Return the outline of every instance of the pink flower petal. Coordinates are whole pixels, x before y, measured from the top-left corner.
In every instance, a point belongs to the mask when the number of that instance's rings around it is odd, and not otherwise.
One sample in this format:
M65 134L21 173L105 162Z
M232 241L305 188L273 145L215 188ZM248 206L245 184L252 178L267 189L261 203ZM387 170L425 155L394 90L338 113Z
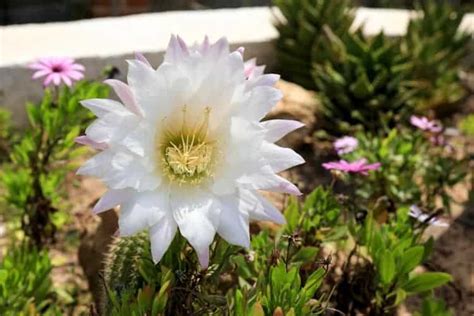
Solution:
M112 79L108 79L103 82L107 84L112 88L123 103L129 110L139 116L143 116L142 110L136 101L134 96L129 86L122 82L118 80Z
M84 136L79 136L75 138L75 142L79 144L85 145L98 150L104 150L108 148L108 145L105 143L100 143L96 142L88 137L89 136L82 135Z
M152 67L150 63L147 59L143 54L139 52L135 52L135 59L136 59L150 67Z
M44 81L43 84L44 86L48 86L51 82L53 79L55 74L53 73L52 73L48 75L47 76Z
M70 68L72 70L83 71L81 72L85 71L85 67L84 66L80 64L75 63L71 65Z
M249 78L253 72L256 66L256 58L254 58L247 60L244 64L244 73L247 79L248 78Z
M42 77L43 77L51 73L52 72L48 69L44 69L46 70L41 70L37 71L33 74L32 79L36 79Z
M325 169L332 170L332 169L346 172L359 173L364 175L368 175L367 171L374 170L378 169L381 165L380 163L367 164L366 158L363 158L353 162L348 162L344 160L333 162L323 163L322 165Z
M83 74L77 71L73 70L71 72L70 70L67 74L69 77L75 80L79 80L83 78L84 76Z
M71 80L68 76L64 74L60 74L61 77L64 82L67 86L71 86L72 85L72 81Z
M54 73L52 74L53 76L53 80L52 78L54 85L58 86L59 84L60 86L61 80L61 75L58 73Z
M176 36L172 35L169 42L168 47L165 54L165 61L173 63L175 63L180 61L185 57L189 55L189 52L186 45L184 43L184 46L182 40L177 38Z
M41 63L37 62L35 63L30 64L29 63L28 68L38 70L48 70L51 68Z

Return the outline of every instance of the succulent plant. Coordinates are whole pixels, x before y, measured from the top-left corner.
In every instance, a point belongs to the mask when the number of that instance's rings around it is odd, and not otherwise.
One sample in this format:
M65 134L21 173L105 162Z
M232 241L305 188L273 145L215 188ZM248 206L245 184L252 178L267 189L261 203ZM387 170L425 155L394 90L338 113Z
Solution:
M459 30L464 14L456 10L446 1L436 1L432 0L417 5L420 15L416 18L411 20L408 27L407 33L402 42L402 51L413 63L413 70L411 79L419 91L414 101L416 106L419 110L432 109L438 109L444 106L452 104L462 99L466 92L461 83L458 74L461 60L467 53L468 43L472 36Z
M118 292L125 288L132 288L138 286L140 281L139 266L141 259L149 253L149 242L146 233L142 233L134 236L123 238L119 238L115 239L110 248L108 256L106 260L104 275L108 290Z
M280 72L285 79L296 83L308 89L315 89L315 84L311 74L311 68L312 60L317 59L319 52L314 45L322 35L322 29L324 25L329 25L335 34L340 35L346 34L353 22L354 17L350 0L274 0L274 4L280 9L283 19L277 17L276 27L280 34L277 44L277 56L280 68Z
M131 293L135 294L144 284L144 280L140 273L140 269L141 261L146 260L147 254L149 254L149 241L145 232L134 236L115 239L111 244L107 258L105 262L104 275L104 288L103 306L99 306L99 310L102 314L111 308L111 304L110 297L120 297L127 293Z
M389 39L382 33L372 38L365 37L361 31L345 34L342 38L325 25L323 29L325 36L316 44L320 55L324 57L319 60L314 60L313 67L313 76L323 107L323 111L327 124L326 128L332 133L337 134L347 132L350 126L359 125L370 131L378 131L382 128L393 126L397 121L406 117L411 111L408 101L414 93L414 89L409 89L408 78L412 64L401 54L397 40Z
M114 240L109 250L109 253L105 263L104 274L104 288L98 309L99 315L114 315L118 316L139 315L165 315L174 276L173 271L162 265L157 267L153 262L151 255L149 238L147 232L143 232L133 236L118 238Z

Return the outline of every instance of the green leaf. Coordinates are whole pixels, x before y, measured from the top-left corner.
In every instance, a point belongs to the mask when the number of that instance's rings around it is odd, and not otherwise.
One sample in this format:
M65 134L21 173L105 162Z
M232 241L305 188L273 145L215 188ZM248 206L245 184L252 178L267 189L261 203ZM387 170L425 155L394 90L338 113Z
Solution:
M315 257L319 251L319 249L315 247L302 247L292 258L292 262L300 262L304 263L306 262L313 261Z
M291 197L289 203L289 204L285 211L285 216L287 223L288 230L291 231L295 230L298 224L299 218L299 207L298 202L295 198Z
M400 288L397 288L396 293L396 297L394 305L397 306L401 304L401 302L402 302L406 299L407 295L406 291Z
M391 283L395 275L395 262L393 254L388 250L382 250L378 261L378 272L382 283L386 285Z
M412 293L416 293L428 291L435 288L443 285L453 280L450 274L439 272L427 272L422 274L417 275L410 279L402 288L407 292Z
M424 247L422 246L414 246L405 251L402 255L402 257L400 261L400 265L398 269L399 273L404 274L404 273L408 273L411 271L422 262L424 251Z
M312 273L307 280L305 285L303 289L303 292L306 297L307 301L308 300L313 297L315 293L321 285L323 280L326 273L326 272L323 268L319 268L319 269Z
M245 316L245 305L242 292L238 289L237 289L234 296L234 301L235 299L234 306L234 312L236 316Z
M451 316L452 314L447 308L445 302L441 300L437 300L433 298L425 298L422 305L421 314L423 316Z

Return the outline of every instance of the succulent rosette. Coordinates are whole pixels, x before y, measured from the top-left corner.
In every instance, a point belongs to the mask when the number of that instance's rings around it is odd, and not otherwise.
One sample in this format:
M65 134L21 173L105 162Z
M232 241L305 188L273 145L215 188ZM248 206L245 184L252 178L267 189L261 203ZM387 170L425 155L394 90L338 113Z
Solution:
M189 46L179 37L172 36L162 64L155 70L142 55L128 62L128 84L115 80L106 81L114 90L122 102L106 99L85 100L81 103L98 117L77 141L100 151L78 170L79 174L98 177L110 188L93 209L96 213L120 205L119 230L121 236L128 236L148 228L154 262L158 262L167 250L178 229L196 251L201 265L207 267L209 259L209 247L216 233L231 244L249 247L249 220L262 220L284 223L284 217L272 204L260 195L259 190L300 194L297 187L279 175L281 171L304 162L301 156L290 149L278 146L273 143L290 132L302 126L300 122L288 120L272 120L260 122L282 97L281 92L273 86L280 76L264 73L256 66L257 74L244 65L242 48L231 53L227 40L223 38L212 44L206 39L200 44Z

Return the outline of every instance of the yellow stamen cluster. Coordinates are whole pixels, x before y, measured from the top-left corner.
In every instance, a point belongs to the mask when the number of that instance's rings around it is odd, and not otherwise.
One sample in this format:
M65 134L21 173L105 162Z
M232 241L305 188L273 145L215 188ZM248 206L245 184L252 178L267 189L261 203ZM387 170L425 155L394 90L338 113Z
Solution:
M191 129L186 122L186 106L184 106L182 111L183 119L181 129L173 132L172 128L166 130L163 137L159 143L159 150L161 157L161 165L170 181L180 184L198 184L212 175L212 169L215 153L215 142L208 140L208 121L210 109L206 108L204 115L204 119L201 124L197 124Z

